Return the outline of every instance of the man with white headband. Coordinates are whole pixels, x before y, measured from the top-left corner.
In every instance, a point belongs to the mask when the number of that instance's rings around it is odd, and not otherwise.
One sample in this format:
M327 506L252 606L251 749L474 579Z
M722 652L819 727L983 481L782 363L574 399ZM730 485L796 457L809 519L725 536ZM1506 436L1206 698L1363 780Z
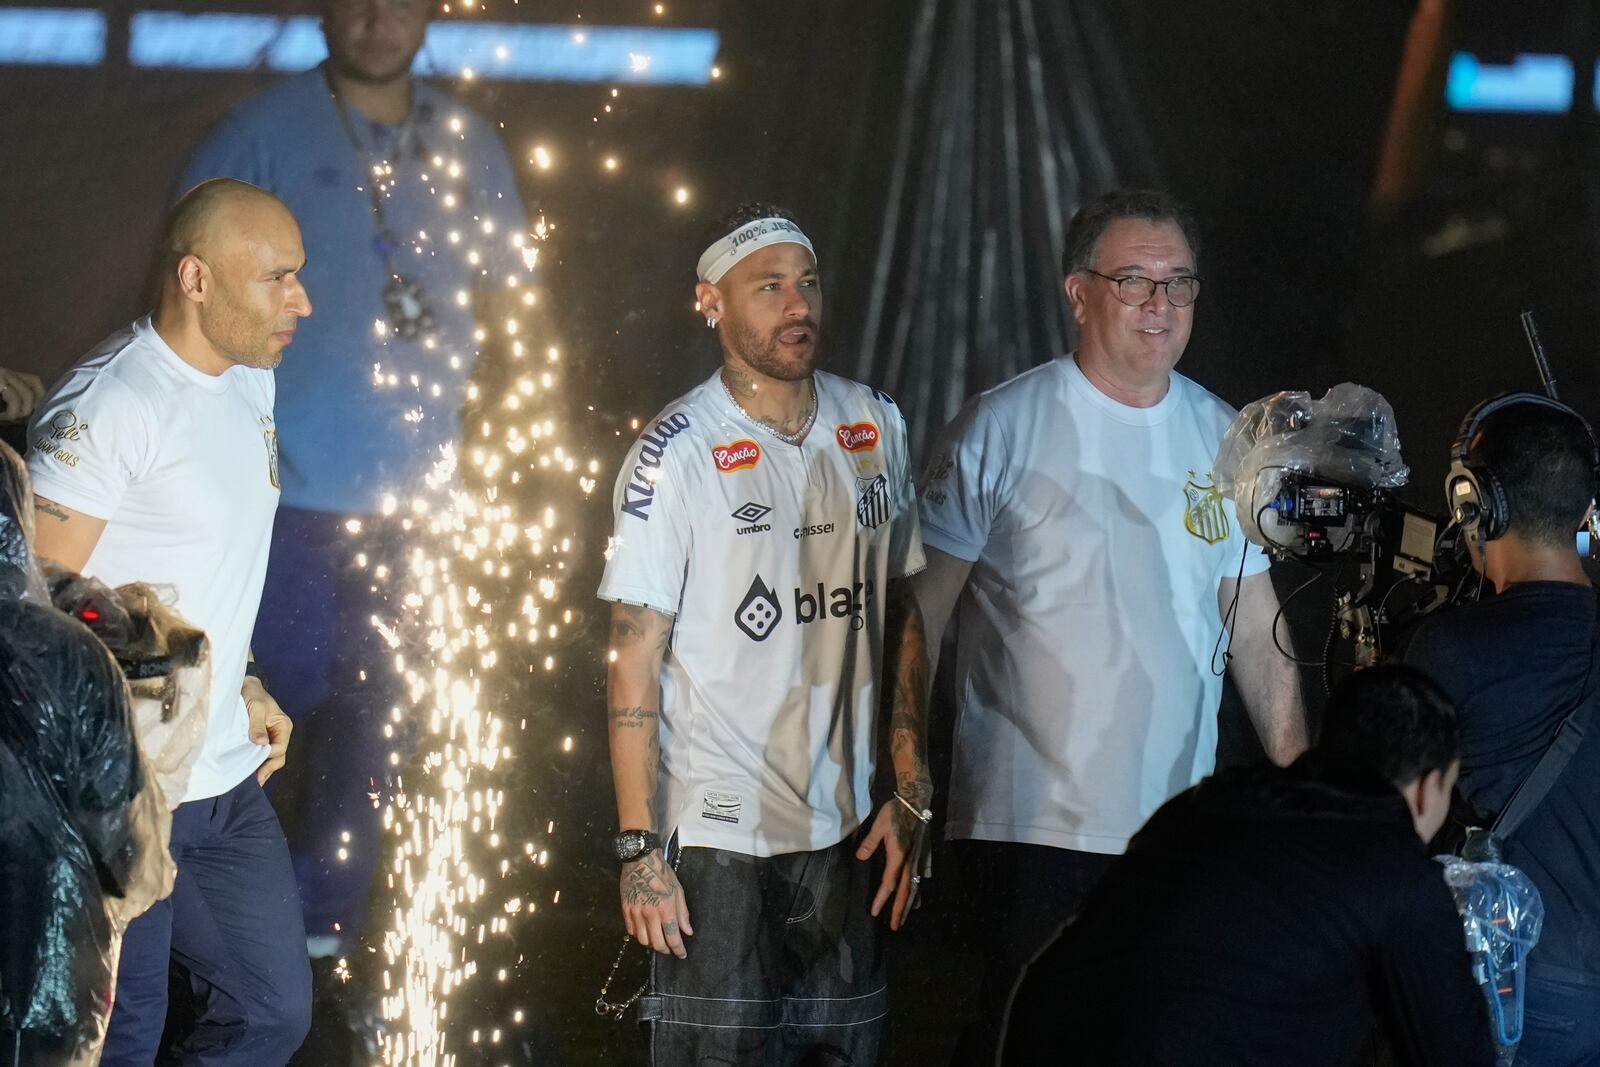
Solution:
M646 994L639 1001L653 1064L744 1063L877 1063L885 999L881 920L898 930L912 904L932 791L924 757L924 646L920 614L904 580L924 565L903 420L889 396L814 368L822 298L813 246L787 212L761 204L739 207L698 261L697 306L721 341L720 371L650 420L615 482L616 523L599 595L613 604L608 693L609 735L620 832L614 841L628 935L655 950ZM879 706L889 713L893 774L872 801ZM891 687L879 684L886 661L896 673Z

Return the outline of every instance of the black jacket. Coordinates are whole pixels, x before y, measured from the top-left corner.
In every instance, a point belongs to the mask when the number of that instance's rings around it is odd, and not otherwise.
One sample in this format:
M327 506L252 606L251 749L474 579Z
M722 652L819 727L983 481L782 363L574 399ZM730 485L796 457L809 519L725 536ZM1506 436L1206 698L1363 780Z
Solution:
M0 1050L0 1060L42 1067L69 1062L102 1033L111 1001L115 940L106 898L123 896L140 855L129 806L144 782L126 686L111 653L83 624L33 597L43 585L29 580L33 562L24 531L23 514L31 505L15 454L0 444Z
M1242 1064L1348 1067L1376 1021L1403 1062L1469 1067L1494 1061L1482 996L1470 976L1462 930L1439 866L1426 855L1402 798L1386 781L1332 784L1316 778L1305 759L1288 770L1262 766L1216 776L1168 802L1152 817L1085 902L1077 918L1025 973L1011 1008L1002 1063L1160 1066Z

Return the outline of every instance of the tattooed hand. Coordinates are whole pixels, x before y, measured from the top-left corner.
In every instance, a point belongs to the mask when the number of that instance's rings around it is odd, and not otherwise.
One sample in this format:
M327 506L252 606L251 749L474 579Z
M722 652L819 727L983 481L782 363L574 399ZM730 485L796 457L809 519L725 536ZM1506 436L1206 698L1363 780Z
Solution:
M890 928L897 931L903 924L915 898L913 886L915 860L925 852L927 829L915 813L931 806L933 788L926 760L925 710L927 687L926 637L920 609L908 583L898 579L890 584L885 626L889 642L885 658L894 665L893 683L886 700L891 760L895 774L895 790L905 803L892 797L880 808L856 855L859 860L868 861L882 843L885 857L884 871L870 911L875 918L891 898Z
M652 850L639 860L624 865L620 880L621 906L628 934L641 944L663 954L670 952L682 959L687 957L683 936L694 934L684 893L675 873L665 860L661 850Z
M928 808L932 803L933 789L930 775L924 763L919 759L916 764L917 770L913 773L901 773L897 775L897 792L911 805L919 810ZM894 801L884 806L894 812L893 832L901 847L909 851L913 844L916 833L924 828L924 823L905 805Z
M872 916L877 917L892 896L893 902L890 914L890 928L897 931L906 921L912 896L912 878L915 873L911 860L917 833L923 830L922 822L892 797L880 807L868 833L857 850L856 858L861 861L869 860L881 844L884 850L885 870L870 910Z

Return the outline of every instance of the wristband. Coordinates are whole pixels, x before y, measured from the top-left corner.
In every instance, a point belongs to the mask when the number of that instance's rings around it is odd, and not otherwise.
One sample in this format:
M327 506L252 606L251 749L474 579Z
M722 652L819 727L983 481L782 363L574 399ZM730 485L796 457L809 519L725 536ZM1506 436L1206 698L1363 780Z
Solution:
M263 688L270 690L265 673L260 666L259 662L252 659L247 661L245 668L245 676L254 678L260 682Z

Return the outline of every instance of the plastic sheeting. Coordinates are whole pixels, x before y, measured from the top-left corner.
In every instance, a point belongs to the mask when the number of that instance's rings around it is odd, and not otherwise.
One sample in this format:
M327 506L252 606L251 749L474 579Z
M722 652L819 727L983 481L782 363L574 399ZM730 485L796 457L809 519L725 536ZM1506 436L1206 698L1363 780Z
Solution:
M210 644L203 632L189 625L166 604L158 588L142 583L125 584L113 591L98 580L63 571L46 573L52 600L58 608L85 622L96 636L112 650L128 681L137 737L145 765L153 775L170 809L175 809L187 793L189 780L206 734L210 676Z
M0 734L0 915L4 915L5 935L0 941L0 1063L45 1067L96 1063L109 1015L122 929L133 916L170 892L175 872L167 847L171 820L159 790L141 763L126 683L111 652L82 623L49 604L28 542L32 505L25 471L16 453L0 445Z
M25 467L14 451L0 442L0 600L26 599L42 604L49 603L48 592L38 563L32 551L34 514L31 504L32 495Z
M1438 858L1460 914L1474 975L1486 999L1492 1035L1496 1043L1500 1063L1509 1064L1521 1036L1527 956L1538 941L1544 915L1541 894L1521 869L1501 862L1474 862L1451 855Z
M1317 400L1304 391L1279 392L1246 405L1226 431L1213 466L1216 487L1235 505L1242 532L1256 544L1270 544L1257 523L1259 512L1277 498L1285 471L1296 471L1336 485L1363 490L1396 488L1405 484L1410 471L1401 459L1399 438L1392 408L1378 392L1352 383L1342 383Z

